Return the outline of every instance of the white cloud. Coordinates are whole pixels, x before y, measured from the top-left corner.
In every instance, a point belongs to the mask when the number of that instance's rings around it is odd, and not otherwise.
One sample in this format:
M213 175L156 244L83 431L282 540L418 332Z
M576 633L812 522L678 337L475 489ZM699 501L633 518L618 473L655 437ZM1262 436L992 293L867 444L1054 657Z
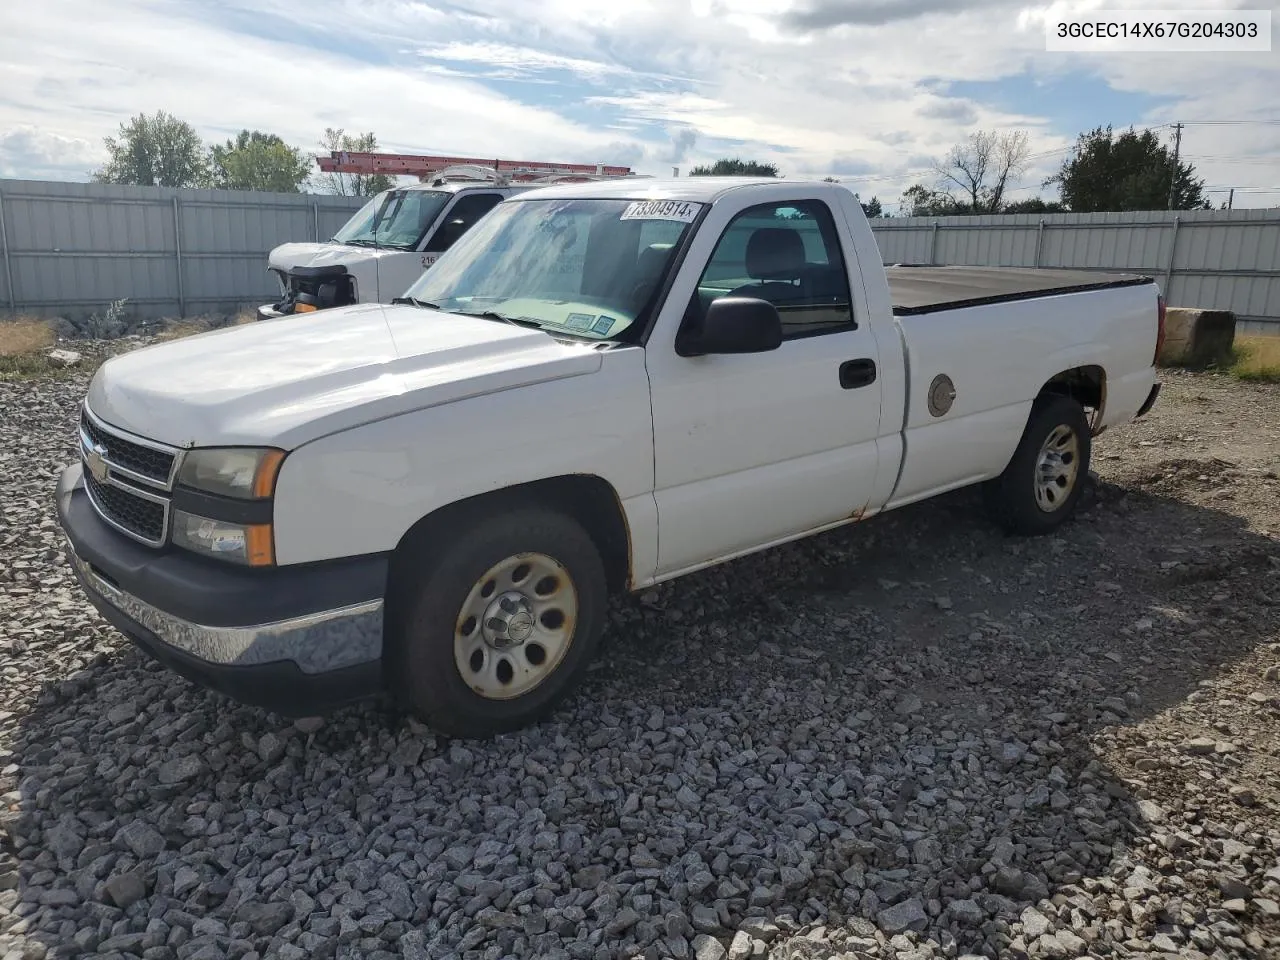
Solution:
M17 126L0 132L0 177L32 179L83 180L89 171L98 161L100 152L96 145L82 139L40 129L33 126Z
M53 0L37 5L6 5L0 15L0 171L37 175L99 163L101 139L134 113L164 109L190 121L210 140L249 126L270 130L313 150L325 126L376 132L387 150L632 163L653 174L734 154L777 163L789 175L855 170L861 192L892 202L933 158L977 128L1027 128L1039 161L1023 182L1032 194L1078 133L1051 100L1034 112L1010 112L982 99L941 94L947 81L1063 77L1082 70L1104 78L1117 90L1178 98L1147 117L1097 115L1096 124L1243 117L1270 110L1280 71L1275 55L1048 55L1038 17L1049 5L1020 6L1009 0L685 0L449 0L230 0L207 6L191 0L113 0L109 17L92 0ZM1184 153L1232 160L1196 162L1212 183L1280 186L1280 127L1239 126L1185 130ZM1071 8L1136 6L1087 0ZM47 140L38 150L25 140L34 130ZM1188 6L1238 6L1201 0ZM1280 199L1252 193L1254 204Z

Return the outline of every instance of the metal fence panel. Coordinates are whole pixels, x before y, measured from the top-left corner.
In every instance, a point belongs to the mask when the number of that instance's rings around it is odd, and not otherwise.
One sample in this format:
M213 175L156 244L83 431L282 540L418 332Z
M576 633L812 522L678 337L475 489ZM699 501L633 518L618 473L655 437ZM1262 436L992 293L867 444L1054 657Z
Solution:
M10 180L0 180L0 309L37 314L80 314L102 310L113 300L128 298L128 311L148 318L234 311L273 298L277 287L265 268L267 253L279 243L328 239L362 204L362 198ZM886 219L871 221L884 263L1034 266L1142 273L1157 277L1173 305L1230 309L1238 315L1241 329L1280 333L1280 210L1145 212Z
M883 262L991 266L1034 266L1148 274L1158 279L1171 305L1224 309L1236 312L1240 331L1280 334L1280 208L1224 211L1147 211L1094 214L1071 214L882 219L871 221Z
M128 299L127 312L145 318L188 316L206 312L229 313L273 298L278 290L275 281L266 271L267 253L280 243L328 238L365 202L363 198L12 180L0 180L0 310L39 315L79 315L103 311L112 300Z

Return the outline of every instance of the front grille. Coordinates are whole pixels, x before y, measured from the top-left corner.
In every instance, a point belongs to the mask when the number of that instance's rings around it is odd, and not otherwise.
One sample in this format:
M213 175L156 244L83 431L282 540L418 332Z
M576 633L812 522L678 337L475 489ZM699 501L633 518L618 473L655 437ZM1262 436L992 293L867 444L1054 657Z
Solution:
M86 473L84 477L86 488L92 504L103 517L118 527L149 544L158 545L164 541L167 510L165 504L146 499L118 485L100 483L91 475Z
M106 449L104 457L111 465L133 473L167 487L176 454L157 450L124 438L114 433L109 433L93 422L88 413L81 413L81 428L92 443Z
M98 420L86 407L82 412L80 424L80 450L85 488L94 510L111 526L131 537L153 547L163 546L167 538L170 502L171 478L180 451L174 448L165 448L139 437L129 437Z

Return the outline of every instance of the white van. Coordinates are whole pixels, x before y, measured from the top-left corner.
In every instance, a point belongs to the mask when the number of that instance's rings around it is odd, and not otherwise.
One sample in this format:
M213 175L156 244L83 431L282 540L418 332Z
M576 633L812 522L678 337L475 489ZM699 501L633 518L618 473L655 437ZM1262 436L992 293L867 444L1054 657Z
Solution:
M370 302L388 303L405 292L434 260L505 197L530 189L532 185L469 181L443 182L437 181L393 188L373 196L329 241L285 243L270 252L267 268L278 276L280 299L257 309L259 321L296 313Z

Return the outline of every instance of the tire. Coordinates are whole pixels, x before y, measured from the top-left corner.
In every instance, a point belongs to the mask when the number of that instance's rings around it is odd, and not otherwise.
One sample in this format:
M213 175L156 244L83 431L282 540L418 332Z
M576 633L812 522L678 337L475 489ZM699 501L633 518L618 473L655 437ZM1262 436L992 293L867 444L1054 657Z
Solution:
M1057 394L1042 394L1034 403L1020 442L1003 474L983 485L983 497L989 514L1006 532L1017 535L1044 535L1056 529L1074 513L1088 477L1091 452L1091 432L1084 410L1076 400Z
M457 738L479 739L531 725L551 712L576 685L596 650L604 622L608 592L603 562L591 537L579 523L561 513L538 507L522 507L436 529L412 547L396 581L385 663L389 689L406 708L438 732Z

